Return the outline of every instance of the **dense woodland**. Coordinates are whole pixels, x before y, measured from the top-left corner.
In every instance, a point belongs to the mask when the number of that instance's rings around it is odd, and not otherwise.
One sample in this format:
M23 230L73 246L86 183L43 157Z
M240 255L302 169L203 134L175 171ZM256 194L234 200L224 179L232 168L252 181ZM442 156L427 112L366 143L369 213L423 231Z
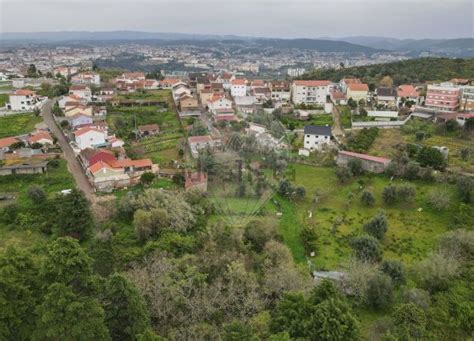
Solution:
M428 57L390 63L350 67L337 69L320 69L314 70L302 76L303 79L328 79L334 81L338 81L345 77L355 77L359 78L364 82L376 87L384 76L389 76L393 79L394 85L398 85L408 83L414 83L430 81L443 81L455 78L474 79L474 59L457 59Z

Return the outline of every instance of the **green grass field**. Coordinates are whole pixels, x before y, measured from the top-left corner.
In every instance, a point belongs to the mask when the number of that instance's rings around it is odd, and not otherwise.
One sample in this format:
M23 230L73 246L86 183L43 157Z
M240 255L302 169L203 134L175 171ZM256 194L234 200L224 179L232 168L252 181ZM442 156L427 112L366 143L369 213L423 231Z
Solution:
M33 113L26 113L22 114L16 114L3 117L0 117L0 138L19 135L28 133L34 130L34 126L38 123L42 122L42 118L34 115Z
M16 204L19 214L23 214L23 219L28 219L28 209L32 207L32 203L27 194L28 189L33 185L41 186L50 198L54 197L60 191L66 189L72 189L75 185L72 176L67 169L66 161L61 159L58 168L49 168L47 173L43 174L25 175L0 176L0 194L6 194L15 196L16 200L3 203L5 205ZM41 245L47 238L45 234L39 231L35 231L32 229L11 229L5 226L0 223L0 249L4 248L10 245L15 245L28 247Z
M9 95L7 94L0 94L0 107L6 106L5 105L9 100Z
M362 226L380 210L385 210L390 225L383 244L385 258L400 259L409 264L424 257L432 248L438 236L448 230L452 221L450 212L438 212L429 208L425 201L426 194L435 187L444 185L414 182L417 192L415 203L409 204L397 204L392 207L385 206L382 201L381 194L384 187L389 184L390 180L381 176L366 176L343 185L338 183L335 174L335 169L302 165L295 165L296 175L293 183L304 186L307 194L304 202L292 203L280 198L283 215L280 221L279 228L285 242L290 248L296 261L301 262L306 260L299 236L302 226L306 224L313 226L320 232L320 238L318 254L313 261L318 269L334 269L340 266L349 258L351 251L349 244L350 238L362 232ZM372 191L377 199L374 207L365 207L360 202L360 193L366 189ZM453 193L453 208L456 203L453 186L446 185L446 189ZM317 204L312 203L317 191L319 199ZM394 184L405 183L395 179ZM351 192L354 199L348 201ZM309 212L313 212L311 219Z

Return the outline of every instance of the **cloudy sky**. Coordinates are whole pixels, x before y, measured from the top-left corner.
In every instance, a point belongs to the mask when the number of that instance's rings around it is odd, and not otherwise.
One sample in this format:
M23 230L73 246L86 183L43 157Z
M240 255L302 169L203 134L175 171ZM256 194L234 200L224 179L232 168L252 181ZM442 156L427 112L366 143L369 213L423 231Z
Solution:
M232 34L250 36L281 37L307 37L380 36L403 38L441 38L474 37L474 0L127 0L0 0L0 32L76 31L96 31L135 30L153 32L167 32L221 34Z

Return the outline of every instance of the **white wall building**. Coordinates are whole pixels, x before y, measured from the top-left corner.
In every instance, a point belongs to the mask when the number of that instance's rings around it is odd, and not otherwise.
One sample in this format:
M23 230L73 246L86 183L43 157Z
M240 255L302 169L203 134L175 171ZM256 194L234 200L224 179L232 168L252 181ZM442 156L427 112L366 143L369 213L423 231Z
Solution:
M106 144L106 140L107 134L106 132L100 129L88 127L84 127L74 132L76 142L78 146L81 150L88 148L93 148L104 145Z
M70 95L74 95L86 101L90 101L92 98L92 92L90 88L86 86L82 85L75 85L70 87L69 92Z
M246 96L247 91L247 87L246 83L247 83L245 79L234 79L231 83L230 92L231 90L231 96L234 97L241 97Z
M292 85L292 100L294 104L324 104L333 86L332 82L327 80L295 80Z
M10 94L9 99L9 103L6 104L7 109L15 111L29 111L35 109L39 101L37 96L35 92L30 90L25 89L17 90Z
M323 146L332 144L331 140L332 134L330 126L320 126L308 125L310 126L305 126L304 131L304 148L310 150L320 150Z

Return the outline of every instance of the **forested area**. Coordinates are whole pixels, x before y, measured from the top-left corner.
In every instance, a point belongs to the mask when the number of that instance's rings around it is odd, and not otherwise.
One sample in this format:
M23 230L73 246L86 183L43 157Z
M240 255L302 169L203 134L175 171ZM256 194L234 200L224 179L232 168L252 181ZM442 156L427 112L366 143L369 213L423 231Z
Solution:
M350 67L337 69L319 69L311 71L300 77L303 79L326 79L337 82L346 77L357 77L369 85L378 86L381 79L385 76L390 76L393 80L394 85L432 81L445 81L454 78L474 79L474 59L457 59L445 58L427 57L389 63Z

